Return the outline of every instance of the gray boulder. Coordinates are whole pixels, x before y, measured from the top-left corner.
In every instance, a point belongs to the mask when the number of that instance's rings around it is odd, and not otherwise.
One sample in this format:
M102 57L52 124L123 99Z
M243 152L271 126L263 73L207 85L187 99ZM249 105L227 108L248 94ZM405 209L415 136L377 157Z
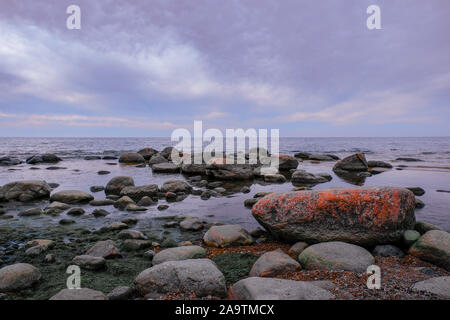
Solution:
M138 153L146 160L151 160L149 159L158 153L158 151L152 148L145 148L138 151Z
M177 164L166 162L168 163L158 163L153 165L152 168L153 172L158 173L179 173L180 171L180 166L176 165Z
M158 193L159 190L158 185L154 184L150 185L138 186L131 186L125 187L121 190L120 195L121 196L127 196L134 200L135 202L139 201L144 197L146 196L151 198L156 197L157 197Z
M450 272L450 235L448 232L436 230L431 230L426 233L419 238L412 246L409 251L410 254L417 257L422 260L432 263L445 269Z
M56 163L60 161L62 161L62 159L53 154L44 154L40 155L35 155L30 157L26 159L26 163L29 164L48 163Z
M299 262L305 269L334 270L342 270L360 273L366 272L367 267L374 264L374 257L365 249L358 246L341 242L324 242L326 243L321 243L310 246L303 251L299 256Z
M141 154L137 153L125 153L127 154L122 154L119 159L119 162L122 163L130 164L145 163L145 159L144 158Z
M122 256L112 240L108 240L104 241L99 241L84 254L96 257L100 257L106 259L120 257Z
M101 269L105 267L106 261L103 257L99 257L88 255L79 255L81 256L76 256L72 261L73 264L79 266L84 269L89 270L97 270Z
M38 216L42 214L43 214L43 210L39 208L31 208L20 212L20 213L17 215L26 217L31 216Z
M48 199L51 192L51 188L45 181L33 180L28 180L26 181L18 181L9 183L0 188L0 199L4 198L3 199L7 201L16 200L22 202L29 202L41 199Z
M19 263L4 267L0 269L0 292L14 292L31 287L34 284L40 280L41 274L38 269L33 266L29 264L23 263Z
M394 167L389 163L381 161L367 161L368 167L374 168L373 167L381 168L385 168L389 169Z
M374 256L387 257L396 257L401 258L405 255L403 251L397 247L392 245L379 245L374 248L374 249L372 253Z
M335 298L333 294L327 290L321 288L309 282L271 278L251 277L239 281L230 287L228 294L228 298L232 300L329 300Z
M189 184L184 181L180 180L171 180L164 182L164 183L161 187L161 192L167 193L165 192L179 193L177 192L191 193L192 189L192 188Z
M255 241L253 239L247 231L239 225L222 225L220 226L214 226L209 229L204 236L203 240L208 246L217 247L225 247L235 245L246 245L251 244Z
M306 172L305 170L297 170L291 175L291 180L294 185L314 185L328 182L329 180L325 177Z
M442 277L437 277L418 282L414 284L412 289L415 291L430 293L434 294L444 299L450 300L450 276L444 276Z
M179 225L182 230L191 231L197 231L202 229L203 228L203 224L201 220L195 217L189 217L181 221Z
M189 259L191 260L173 261L168 261L157 265L145 270L138 275L134 282L138 291L143 295L150 293L157 293L164 294L169 293L186 292L193 293L198 297L213 296L224 297L226 294L225 276L220 272L215 263L208 259Z
M107 184L105 188L105 194L108 195L119 195L123 188L130 186L135 186L134 181L131 177L125 176L118 176L113 178L107 183Z
M177 247L165 249L159 252L154 256L152 261L153 265L161 264L167 261L178 261L183 260L194 259L205 258L206 252L204 248L197 246L192 245L188 246Z
M93 196L85 192L76 190L63 190L65 191L60 191L51 195L50 199L51 203L55 201L67 204L79 204L88 203L93 200L95 200Z
M333 168L333 171L360 172L369 170L368 169L368 164L364 155L365 154L355 154L341 160L337 162Z
M273 277L301 269L301 265L296 261L286 254L280 250L275 251L267 252L260 256L253 266L249 274L250 277Z
M118 287L112 290L107 296L109 300L126 300L130 298L133 294L134 292L134 288L126 286L120 286L122 287Z
M55 295L50 298L49 300L108 300L108 297L102 293L102 292L86 288L82 288L80 289L64 289L59 292Z
M157 164L164 163L168 163L168 160L165 158L160 154L154 154L149 161L149 165L151 166Z

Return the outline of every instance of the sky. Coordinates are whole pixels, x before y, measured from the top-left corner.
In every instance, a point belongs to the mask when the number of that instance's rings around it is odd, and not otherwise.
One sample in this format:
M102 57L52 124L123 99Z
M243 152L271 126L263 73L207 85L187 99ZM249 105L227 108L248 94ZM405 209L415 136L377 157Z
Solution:
M450 2L446 0L412 1L404 0L189 0L0 0L0 136L35 136L146 137L169 136L177 127L192 130L194 120L202 120L204 128L279 129L281 137L450 136ZM81 30L68 30L66 8L73 3L81 8ZM381 8L381 30L368 30L366 8L374 4Z

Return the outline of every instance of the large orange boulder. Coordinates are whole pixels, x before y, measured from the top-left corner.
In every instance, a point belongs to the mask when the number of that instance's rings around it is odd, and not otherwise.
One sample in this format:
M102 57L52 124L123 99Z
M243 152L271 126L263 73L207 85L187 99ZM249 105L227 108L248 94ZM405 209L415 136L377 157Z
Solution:
M413 227L415 223L414 209L415 205L415 198L412 192L404 188L384 187L373 187L371 188L318 190L303 191L280 194L270 194L262 198L253 206L252 213L258 222L278 238L290 241L304 241L311 243L334 241L339 241L364 245L386 244L399 241L405 231Z

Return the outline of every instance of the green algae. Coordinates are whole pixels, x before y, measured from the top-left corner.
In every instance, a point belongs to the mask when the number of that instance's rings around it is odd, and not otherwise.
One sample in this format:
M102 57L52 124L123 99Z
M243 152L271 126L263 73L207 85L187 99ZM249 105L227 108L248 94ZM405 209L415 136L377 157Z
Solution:
M238 281L247 277L253 265L259 257L253 254L249 253L226 253L217 256L211 259L216 263L218 268L224 275L226 280L227 286L235 283Z

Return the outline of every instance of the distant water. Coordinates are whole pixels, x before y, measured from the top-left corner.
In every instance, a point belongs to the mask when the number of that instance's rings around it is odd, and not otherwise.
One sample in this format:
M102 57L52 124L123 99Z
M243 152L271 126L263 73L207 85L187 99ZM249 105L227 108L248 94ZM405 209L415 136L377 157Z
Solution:
M280 138L280 153L293 154L300 151L314 153L332 153L342 158L356 152L365 154L368 160L383 160L392 163L395 167L404 166L403 170L393 170L367 178L359 185L370 186L384 185L404 187L419 186L425 189L426 194L419 198L426 204L425 208L416 211L416 219L430 222L450 231L450 193L436 192L440 189L450 190L450 137L434 137L430 138ZM169 138L0 138L0 156L12 156L23 160L34 154L54 153L64 160L56 165L65 168L60 170L46 170L49 164L35 165L22 164L10 167L0 167L0 186L14 180L39 179L60 184L56 191L67 189L76 189L88 191L91 185L105 185L113 176L122 175L132 176L137 185L155 183L159 185L170 179L186 179L182 174L153 174L149 167L141 168L130 166L117 165L117 161L106 160L90 161L82 160L86 155L119 155L125 152L134 152L145 147L151 147L160 150L167 146L174 145ZM251 193L245 195L234 191L221 198L213 198L207 201L200 200L198 196L190 196L182 202L170 203L170 209L162 213L153 207L140 217L153 217L165 214L191 215L205 218L211 215L215 221L239 223L249 228L257 226L249 210L243 206L243 201L259 191L282 192L292 190L293 186L290 182L279 185L256 181L241 183L251 188ZM359 187L340 178L332 172L333 162L314 163L309 161L303 161L299 167L313 173L324 172L332 174L333 180L327 183L317 185L314 189L324 189L332 187ZM108 220L121 219L125 213L108 207L112 214L103 220L84 218L76 223L95 227ZM33 223L42 224L51 222L52 217L42 217L37 220L17 218L10 220L0 220L0 224ZM421 158L422 162L413 162L393 161L400 157ZM111 174L104 176L97 175L98 170L109 170ZM17 214L18 208L8 208L8 213ZM93 194L97 198L104 198L104 192ZM87 212L94 210L89 206L85 208ZM32 166L41 170L30 170Z

